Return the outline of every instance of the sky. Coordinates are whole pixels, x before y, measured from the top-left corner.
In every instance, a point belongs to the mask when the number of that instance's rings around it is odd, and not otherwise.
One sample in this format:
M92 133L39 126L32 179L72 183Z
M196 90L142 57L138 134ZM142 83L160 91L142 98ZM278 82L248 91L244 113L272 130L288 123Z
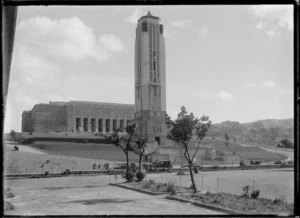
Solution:
M18 7L17 21L4 128L5 133L11 130L21 131L21 119L23 110L31 110L35 104L53 101L68 101L72 100L134 104L134 43L137 20L151 11L151 15L160 17L164 30L166 53L167 113L175 119L182 105L197 117L208 115L214 124L229 120L242 123L265 119L284 119L293 117L293 65L294 61L293 50L293 5L233 5L211 6L192 5L192 6L23 6Z

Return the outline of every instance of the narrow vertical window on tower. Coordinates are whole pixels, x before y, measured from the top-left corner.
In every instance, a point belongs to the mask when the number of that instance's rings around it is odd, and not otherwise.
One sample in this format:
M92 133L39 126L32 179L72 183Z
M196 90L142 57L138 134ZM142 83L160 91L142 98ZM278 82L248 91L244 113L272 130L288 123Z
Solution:
M148 31L147 28L148 30L147 26L147 22L142 22L142 30L143 32L147 32Z
M162 23L161 25L160 23L160 34L163 34L163 29L164 31L163 27Z

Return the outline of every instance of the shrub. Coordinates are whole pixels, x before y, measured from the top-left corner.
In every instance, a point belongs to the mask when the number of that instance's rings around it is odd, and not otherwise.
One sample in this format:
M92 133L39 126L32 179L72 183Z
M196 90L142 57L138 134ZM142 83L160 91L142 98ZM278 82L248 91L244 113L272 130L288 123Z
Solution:
M251 193L251 198L256 199L257 199L260 193L260 191L258 190L253 190Z
M146 174L147 173L142 172L138 172L136 175L138 181L141 181L145 178Z
M277 198L273 200L273 203L276 204L281 204L285 202L281 199L280 199Z
M134 180L135 174L134 172L130 170L127 175L127 173L126 173L121 177L125 178L128 182L132 182L133 178Z
M248 198L249 197L249 193L250 187L251 186L247 185L243 187L243 191L242 195L243 197L247 197Z
M220 200L217 198L216 198L211 202L214 203L220 203Z
M151 179L149 181L151 185L152 183L152 186L155 182L155 180Z
M167 183L166 186L166 190L167 192L171 192L172 194L176 194L175 188L175 184L173 183Z
M142 185L142 189L143 188L149 189L154 185L155 181L151 179L149 181L145 181Z
M5 193L5 197L8 198L12 198L16 196L12 193Z
M13 206L10 202L4 201L4 211L13 210L15 210L14 204Z
M207 191L205 195L210 196L208 195L212 195L213 194L209 191Z

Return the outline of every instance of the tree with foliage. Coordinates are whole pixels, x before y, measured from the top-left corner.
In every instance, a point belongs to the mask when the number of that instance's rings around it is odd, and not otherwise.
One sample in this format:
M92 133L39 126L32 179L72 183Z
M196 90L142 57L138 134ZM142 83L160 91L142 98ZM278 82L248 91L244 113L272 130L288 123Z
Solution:
M173 120L166 114L166 124L170 129L167 134L167 138L172 140L176 142L184 148L184 156L188 163L193 189L195 194L197 192L197 188L194 179L193 170L192 170L194 158L198 151L200 146L201 141L206 135L208 130L211 125L211 121L210 121L208 116L202 116L200 119L195 117L192 112L189 115L184 106L183 106L180 113L178 113L177 119ZM189 143L194 136L196 136L199 141L198 142L197 147L193 155L190 155L189 150Z
M13 130L10 131L10 135L13 141L14 139L15 141L16 132Z
M229 144L229 142L230 138L226 132L224 136L225 137L226 143L225 143L227 147Z
M132 147L131 142L132 139L136 128L136 124L135 123L131 123L126 126L126 133L124 134L125 133L122 134L119 129L113 131L112 133L100 134L109 140L116 146L121 148L125 154L126 158L126 178L127 182L130 182L132 178L129 177L131 177L129 171L129 156L128 154Z
M283 139L279 142L283 145L284 148L294 148L294 146L292 142L287 139Z

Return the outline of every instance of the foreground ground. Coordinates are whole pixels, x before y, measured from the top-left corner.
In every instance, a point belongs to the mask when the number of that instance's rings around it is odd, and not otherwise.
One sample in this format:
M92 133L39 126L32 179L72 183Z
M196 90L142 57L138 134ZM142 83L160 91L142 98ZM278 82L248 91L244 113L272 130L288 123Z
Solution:
M6 211L5 215L102 215L106 214L125 215L131 214L146 215L180 215L187 214L202 215L223 214L219 212L195 206L189 203L185 203L164 199L165 195L153 196L113 186L108 186L108 182L125 181L119 177L116 181L114 176L76 176L72 177L51 178L43 179L32 179L4 180L4 187L9 189L16 196L7 200L14 205L15 210Z
M253 183L254 180L254 188L260 190L260 197L272 199L278 198L285 200L289 203L294 202L294 172L293 168L285 168L283 169L252 170L228 171L222 171L200 172L194 175L197 186L199 190L211 191L217 193L218 191L221 192L239 195L242 193L242 186L250 185L252 191ZM148 174L146 179L152 179L158 182L172 182L176 185L180 185L180 179L182 186L189 187L191 184L190 176L188 172L185 172L185 175L181 176L181 177L175 173L163 174Z

